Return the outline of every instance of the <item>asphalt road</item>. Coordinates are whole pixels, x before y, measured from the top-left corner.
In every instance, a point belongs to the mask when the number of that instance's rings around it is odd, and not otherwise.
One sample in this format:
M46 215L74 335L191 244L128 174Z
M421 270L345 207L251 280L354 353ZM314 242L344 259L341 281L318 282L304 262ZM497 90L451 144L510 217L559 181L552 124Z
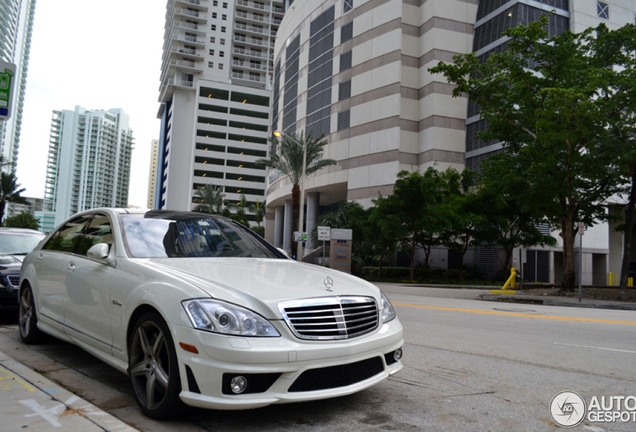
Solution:
M396 285L380 285L395 305L405 329L405 367L401 372L375 387L351 396L318 402L272 406L256 410L228 412L193 410L181 418L165 422L157 422L144 418L135 406L127 378L81 350L52 338L35 347L27 347L20 342L16 325L10 317L0 320L0 350L62 385L141 431L389 431L537 431L560 430L550 418L549 406L553 396L564 390L573 390L587 400L595 396L636 396L636 312L488 302L477 300L480 291L408 287ZM603 430L636 431L636 421L604 423L586 421L572 430L599 431Z

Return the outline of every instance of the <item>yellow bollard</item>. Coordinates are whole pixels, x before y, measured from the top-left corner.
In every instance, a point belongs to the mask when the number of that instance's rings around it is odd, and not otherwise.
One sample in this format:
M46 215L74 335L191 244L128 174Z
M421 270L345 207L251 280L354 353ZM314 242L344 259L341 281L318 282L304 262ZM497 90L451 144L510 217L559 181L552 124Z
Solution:
M629 278L628 279L628 285L629 287L633 287L634 286L633 283L633 278L631 277Z
M507 289L509 287L513 288L514 289L516 285L516 270L513 266L513 268L511 268L511 274L509 278L504 285L501 290L490 290L489 293L502 294L516 294L516 291Z

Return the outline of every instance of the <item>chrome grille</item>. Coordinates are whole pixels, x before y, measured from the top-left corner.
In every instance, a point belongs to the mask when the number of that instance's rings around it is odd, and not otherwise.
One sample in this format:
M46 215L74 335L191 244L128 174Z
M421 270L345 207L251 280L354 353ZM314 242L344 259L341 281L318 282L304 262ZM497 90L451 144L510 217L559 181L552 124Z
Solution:
M18 288L19 286L20 280L20 276L18 275L9 275L8 278L9 283L12 288Z
M316 340L329 340L348 339L362 335L377 329L379 317L377 303L373 297L346 296L348 297L330 297L299 300L280 303L279 308L286 322L294 334L301 339Z

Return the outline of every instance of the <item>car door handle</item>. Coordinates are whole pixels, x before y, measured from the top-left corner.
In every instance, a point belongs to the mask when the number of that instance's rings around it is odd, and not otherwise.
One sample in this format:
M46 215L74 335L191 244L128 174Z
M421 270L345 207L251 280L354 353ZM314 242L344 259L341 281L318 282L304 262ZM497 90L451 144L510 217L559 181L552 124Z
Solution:
M72 262L68 264L67 269L70 272L74 272L76 267L74 263L73 264Z
M38 254L36 258L38 262L39 261L42 260L43 256L43 254L41 253L39 254Z

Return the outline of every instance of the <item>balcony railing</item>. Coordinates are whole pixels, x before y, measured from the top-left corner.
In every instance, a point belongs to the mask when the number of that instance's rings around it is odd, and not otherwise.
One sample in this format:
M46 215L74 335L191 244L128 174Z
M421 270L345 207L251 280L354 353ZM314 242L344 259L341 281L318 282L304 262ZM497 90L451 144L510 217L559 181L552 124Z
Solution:
M237 79L248 80L254 82L263 82L263 84L266 80L265 76L261 76L246 74L239 72L235 71L233 72L232 73L232 77Z
M266 53L249 50L244 49L239 47L234 47L233 49L233 53L249 56L253 57L257 57L265 59L273 59L273 55Z
M264 33L264 29L259 27L256 27L242 23L236 23L235 26L236 29L254 32L263 34Z

